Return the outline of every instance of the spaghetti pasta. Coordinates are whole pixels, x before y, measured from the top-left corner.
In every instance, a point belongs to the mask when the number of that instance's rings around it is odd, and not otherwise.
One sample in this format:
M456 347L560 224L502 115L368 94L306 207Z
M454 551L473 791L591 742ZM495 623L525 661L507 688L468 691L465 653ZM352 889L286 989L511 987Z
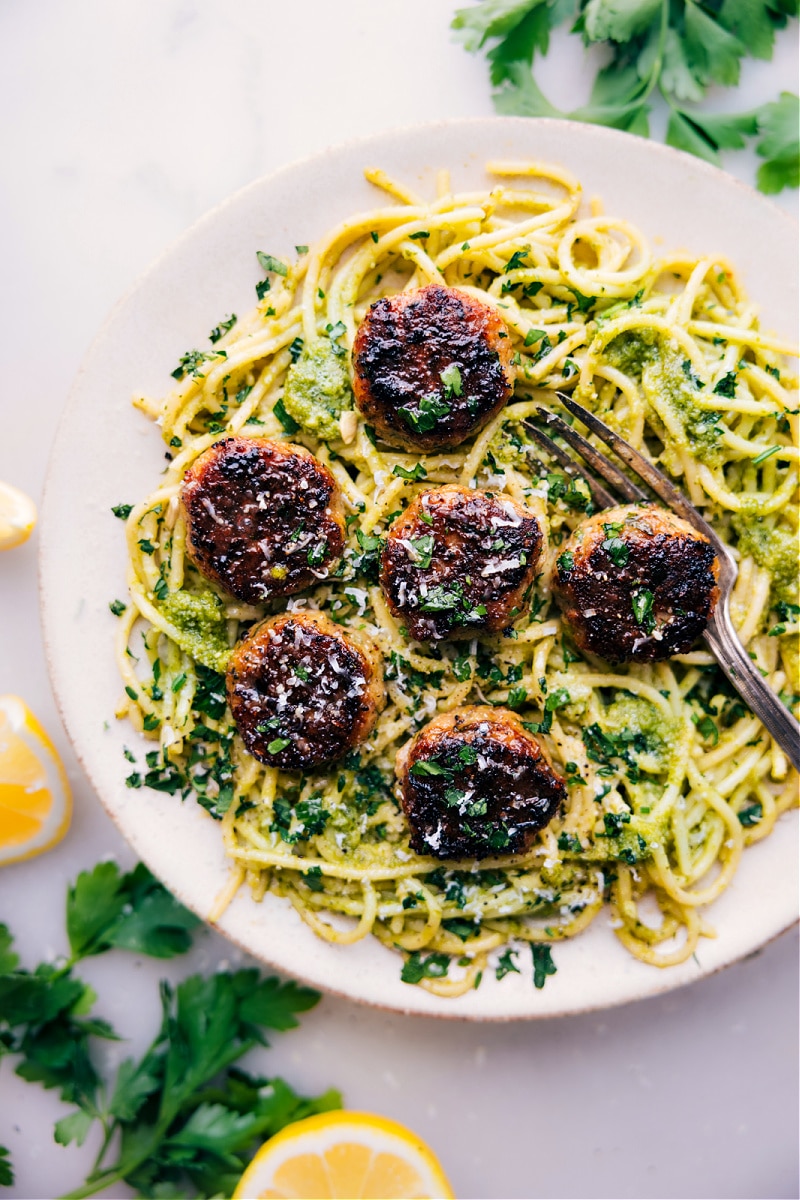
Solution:
M173 459L157 490L132 509L127 521L130 603L119 624L118 656L126 692L118 710L151 743L146 769L128 782L193 795L217 819L235 871L225 903L244 880L259 900L268 892L286 897L317 935L344 945L371 934L414 964L403 977L445 997L473 988L504 949L499 977L513 969L514 947L547 945L578 934L608 906L619 941L637 958L660 967L683 961L712 930L699 913L731 882L744 846L763 838L797 798L797 780L781 752L702 649L660 663L612 667L577 652L549 595L556 549L592 506L587 489L566 477L532 445L521 422L565 388L674 477L731 548L741 567L731 606L743 641L770 685L793 707L800 702L796 581L798 382L786 369L787 342L762 332L731 264L713 257L654 256L641 232L592 203L592 216L582 216L580 184L563 169L539 163L494 163L492 189L453 195L447 172L439 172L437 195L430 203L375 169L365 173L391 202L345 221L290 264L261 255L268 274L257 305L243 320L225 322L208 351L184 355L166 399L135 398L143 413L159 422ZM383 447L353 411L348 388L328 412L326 440L317 417L285 404L287 372L318 350L347 365L356 329L376 299L433 282L460 289L498 308L514 340L514 398L469 445L423 457ZM186 469L215 439L228 434L292 439L312 450L342 486L349 541L341 564L300 597L266 606L244 604L214 588L186 558L179 494ZM551 550L530 607L503 636L432 646L410 642L375 585L382 532L422 488L447 483L501 489L542 514ZM395 752L431 717L469 702L508 706L537 730L569 788L568 804L521 855L448 863L413 854L393 783ZM367 631L384 655L388 704L360 752L304 777L263 765L248 755L232 724L221 673L233 643L249 624L283 608L321 611L346 629ZM129 643L143 630L147 666L136 668Z

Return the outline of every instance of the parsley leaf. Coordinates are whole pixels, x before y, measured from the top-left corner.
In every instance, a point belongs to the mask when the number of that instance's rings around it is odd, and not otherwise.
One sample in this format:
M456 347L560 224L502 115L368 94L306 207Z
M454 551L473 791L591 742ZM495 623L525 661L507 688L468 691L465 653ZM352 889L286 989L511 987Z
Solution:
M413 468L409 470L396 463L392 469L392 474L397 477L410 481L417 482L427 477L427 470L421 463L417 463Z
M435 394L421 396L416 409L410 405L400 407L397 411L409 427L416 432L426 432L432 430L435 426L439 417L447 415L450 411L450 405Z
M256 254L259 264L266 273L273 273L285 277L288 273L288 268L286 264L279 259L270 254L257 250Z
M0 925L0 1041L3 1051L21 1055L17 1074L60 1091L61 1097L77 1106L54 1126L58 1144L82 1144L98 1120L105 1135L98 1158L85 1183L69 1195L84 1197L124 1182L139 1194L153 1196L232 1195L239 1177L260 1143L293 1121L340 1106L341 1098L334 1090L309 1100L298 1095L282 1080L251 1077L233 1064L255 1046L266 1045L264 1030L286 1031L296 1027L298 1015L317 1004L318 993L292 982L284 983L250 969L187 978L175 988L161 984L162 1022L156 1037L139 1061L123 1060L111 1086L103 1088L91 1055L91 1040L117 1037L108 1023L89 1015L95 1000L94 991L72 975L72 961L115 945L158 955L164 949L161 930L174 927L176 903L142 866L123 876L114 864L104 863L82 874L68 893L68 923L73 959L64 966L44 962L32 972L18 970L9 932ZM0 1185L14 1181L7 1155L0 1147ZM120 930L127 921L125 937L110 943L108 930ZM178 927L185 929L199 922L187 912Z
M424 958L419 952L413 952L404 964L401 973L401 980L406 983L417 984L425 978L441 978L447 975L450 959L448 955L443 953L433 953Z
M13 1185L15 1178L13 1168L10 1159L10 1151L5 1147L0 1145L0 1186L7 1187Z
M758 119L759 132L763 135L756 147L758 155L766 160L758 170L757 183L760 190L768 194L774 194L786 187L800 187L800 102L797 96L784 92L776 102L765 105L759 110Z
M484 52L488 60L496 110L502 114L576 119L649 136L649 96L660 91L669 106L666 142L719 165L719 150L743 148L746 137L762 136L755 150L765 161L758 171L757 184L767 194L797 185L800 178L800 146L798 142L798 98L789 93L749 114L706 114L683 106L704 101L708 87L737 85L742 58L750 56L767 60L772 57L775 29L797 14L797 0L715 0L714 5L688 0L666 6L659 0L583 0L571 32L581 35L585 44L605 44L608 59L595 78L589 103L568 113L550 103L537 83L532 70L536 53L548 54L550 32L565 20L574 21L575 6L567 0L483 0L457 11L451 25L469 53ZM521 258L506 267L506 271L522 265Z
M553 975L558 971L553 960L550 946L543 943L531 943L531 947L533 962L533 977L534 985L538 990L544 987L548 976Z
M73 961L118 947L160 958L168 958L187 951L191 942L190 932L200 924L200 920L187 910L157 881L142 863L124 876L114 862L99 863L92 871L83 871L68 891L66 915L67 929Z
M237 323L237 316L234 312L230 317L226 318L219 322L209 334L209 340L213 343L217 342Z
M497 980L501 980L511 972L520 973L519 968L515 965L515 960L517 952L509 947L504 952L499 958L495 972Z

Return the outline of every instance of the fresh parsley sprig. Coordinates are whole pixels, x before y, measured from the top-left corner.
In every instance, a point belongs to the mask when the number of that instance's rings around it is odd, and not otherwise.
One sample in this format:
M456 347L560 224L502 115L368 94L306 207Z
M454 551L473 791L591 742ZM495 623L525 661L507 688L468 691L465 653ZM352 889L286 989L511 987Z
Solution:
M198 920L178 903L142 865L123 875L114 863L103 863L79 876L67 895L67 928L71 953L64 963L42 963L32 972L20 969L9 930L0 925L0 1054L18 1054L17 1075L59 1090L62 1099L77 1106L55 1126L56 1142L82 1144L96 1120L104 1132L100 1153L85 1183L67 1195L78 1200L123 1180L146 1196L230 1195L258 1143L292 1121L341 1105L338 1093L331 1091L310 1101L299 1096L281 1079L252 1078L233 1065L251 1048L267 1044L264 1029L287 1030L297 1026L297 1015L316 1004L320 996L310 989L260 976L255 968L189 978L174 988L162 983L162 1025L154 1041L139 1062L127 1058L119 1067L113 1086L104 1087L91 1056L92 1038L118 1039L110 1024L91 1015L96 993L72 972L80 960L118 947L165 958L187 951ZM14 1182L8 1154L0 1147L0 1185Z
M650 97L660 92L669 108L667 143L720 165L720 150L743 148L746 138L759 137L755 151L765 160L757 174L758 188L770 194L800 184L800 103L797 96L784 91L777 100L743 114L709 114L696 109L712 85L733 86L738 83L742 58L749 56L769 61L773 53L775 31L798 14L798 0L624 0L484 0L457 11L451 25L471 53L486 50L497 111L508 115L563 117L604 125L649 137ZM566 20L572 20L571 32L581 35L585 44L607 43L612 60L596 74L589 104L566 113L551 104L537 84L531 69L537 53L547 55L551 30Z

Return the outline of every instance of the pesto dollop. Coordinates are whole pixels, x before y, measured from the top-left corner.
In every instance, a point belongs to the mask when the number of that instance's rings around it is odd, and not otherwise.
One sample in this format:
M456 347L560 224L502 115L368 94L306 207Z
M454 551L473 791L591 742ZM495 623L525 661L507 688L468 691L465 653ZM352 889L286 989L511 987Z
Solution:
M221 673L225 671L231 651L227 636L227 620L224 614L222 602L216 594L210 591L194 592L182 590L169 594L160 604L158 608L179 633L176 640L182 650L196 660L211 669Z
M796 584L798 555L796 534L787 527L773 528L765 519L746 512L746 510L731 517L732 525L739 538L738 548L743 555L752 557L759 566L769 571L772 579L773 598L789 603L797 603Z
M711 466L721 463L721 413L700 407L696 400L703 387L694 374L690 362L678 348L653 330L625 331L608 344L604 356L610 365L640 380L643 394L649 406L665 429L667 448L688 449L692 455Z
M308 348L288 370L284 389L283 402L285 410L305 431L325 440L333 440L341 437L339 418L343 412L353 407L353 397L344 357L328 338L321 338Z

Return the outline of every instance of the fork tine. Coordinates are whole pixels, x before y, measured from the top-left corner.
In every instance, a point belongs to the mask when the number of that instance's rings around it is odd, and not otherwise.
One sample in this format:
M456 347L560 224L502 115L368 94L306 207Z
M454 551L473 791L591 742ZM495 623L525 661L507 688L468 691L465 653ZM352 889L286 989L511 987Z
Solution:
M617 501L597 480L594 476L534 424L528 420L522 422L526 429L552 457L556 459L563 467L566 473L572 478L579 477L587 483L595 506L599 509L614 507Z
M634 484L604 455L599 452L584 438L559 417L540 406L537 410L540 417L578 452L585 461L629 502L635 502L651 499L643 490Z
M628 443L590 412L564 393L557 392L558 400L592 432L606 443L653 491L671 510L680 516L710 540L718 552L729 558L729 554L715 532L683 494L652 464Z

